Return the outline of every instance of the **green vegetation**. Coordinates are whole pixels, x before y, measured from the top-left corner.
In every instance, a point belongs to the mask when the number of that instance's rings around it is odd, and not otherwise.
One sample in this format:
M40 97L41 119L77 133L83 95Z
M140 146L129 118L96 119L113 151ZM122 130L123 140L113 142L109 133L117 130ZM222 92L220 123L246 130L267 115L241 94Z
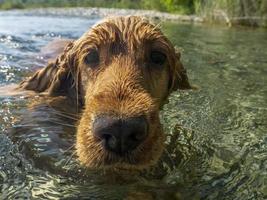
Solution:
M151 9L168 12L177 12L185 14L192 14L194 11L194 0L37 0L4 0L0 1L0 9L27 8L51 7L106 7L111 8L109 7L119 8L142 9Z
M165 12L177 13L182 14L195 14L204 17L205 19L223 21L227 22L229 24L236 23L240 24L257 25L266 25L267 11L267 0L37 0L0 0L0 9L12 9L29 8L52 7L98 7L119 8L142 9L146 9L157 10Z
M224 21L230 24L240 24L254 26L267 26L267 0L211 0L200 0L194 1L195 3L194 5L195 13L207 19L213 20Z

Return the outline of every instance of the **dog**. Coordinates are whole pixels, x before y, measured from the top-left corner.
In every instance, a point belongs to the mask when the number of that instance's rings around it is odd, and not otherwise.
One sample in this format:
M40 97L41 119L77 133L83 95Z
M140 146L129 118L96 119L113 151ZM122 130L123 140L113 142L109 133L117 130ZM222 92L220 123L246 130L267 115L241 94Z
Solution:
M25 90L30 90L40 93L45 93L49 96L65 96L81 109L81 117L77 128L76 145L76 152L80 163L87 168L107 168L133 170L141 170L153 165L159 160L164 148L165 136L159 118L159 111L167 101L169 95L178 89L195 89L189 82L186 70L180 60L180 54L158 27L147 20L137 16L128 16L126 17L115 17L107 19L97 24L75 41L68 42L63 51L54 61L38 71L31 77L21 82L19 88Z

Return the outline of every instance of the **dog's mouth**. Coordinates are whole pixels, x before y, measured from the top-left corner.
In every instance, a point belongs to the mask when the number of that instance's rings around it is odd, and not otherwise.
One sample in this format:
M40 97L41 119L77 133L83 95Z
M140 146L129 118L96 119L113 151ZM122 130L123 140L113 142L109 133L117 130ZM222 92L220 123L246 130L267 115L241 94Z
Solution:
M103 159L102 167L104 167L109 168L107 167L121 166L125 167L125 165L128 165L135 166L139 164L138 157L137 159L137 154L134 152L126 152L122 154L118 154L110 151L104 150L105 151Z

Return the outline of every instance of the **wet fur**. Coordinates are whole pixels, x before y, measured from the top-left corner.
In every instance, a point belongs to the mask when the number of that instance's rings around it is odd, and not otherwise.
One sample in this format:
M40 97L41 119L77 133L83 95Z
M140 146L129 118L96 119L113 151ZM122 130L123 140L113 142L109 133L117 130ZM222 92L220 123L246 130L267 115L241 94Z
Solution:
M139 17L132 16L130 17L119 17L107 19L95 26L78 39L69 43L65 48L62 54L57 57L55 61L50 63L44 68L38 71L31 77L21 83L20 88L31 90L38 92L46 92L50 96L56 96L63 95L70 99L82 109L80 122L77 131L77 135L76 148L79 161L87 167L92 168L104 167L108 168L131 169L143 169L156 163L163 151L165 138L159 118L159 111L166 101L170 93L178 89L190 89L192 88L188 81L186 71L180 61L180 53L176 51L171 43L162 33L158 27ZM118 118L123 118L141 116L145 116L149 124L149 134L146 139L137 149L123 157L105 151L98 140L94 138L91 132L92 121L99 115L111 115ZM162 69L158 69L148 62L149 53L152 50L162 51L167 57L167 61ZM99 52L100 62L97 66L89 66L85 61L86 57L91 50L96 50Z

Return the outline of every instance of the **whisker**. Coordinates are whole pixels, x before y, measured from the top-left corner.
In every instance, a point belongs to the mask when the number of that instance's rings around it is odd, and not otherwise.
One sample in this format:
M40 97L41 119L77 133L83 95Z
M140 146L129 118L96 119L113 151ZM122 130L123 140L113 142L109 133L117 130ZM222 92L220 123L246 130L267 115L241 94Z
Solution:
M67 166L67 164L69 164L71 160L74 156L76 153L74 150L73 152L66 161L63 165L63 167Z
M60 110L61 111L55 110L53 111L58 112L70 115L76 117L80 116L79 115L79 113L74 113L76 114L68 112L67 112Z
M74 144L70 146L70 147L65 150L63 150L63 153L65 153L69 151L73 148L75 147L75 142Z
M77 126L69 124L62 123L54 121L50 121L50 120L47 122L51 122L55 124L62 125L64 126L77 128Z
M76 121L80 119L70 116L66 115L63 113L57 112L53 112L57 115L62 116L67 118L72 119Z
M175 163L172 157L171 156L171 155L167 149L168 148L164 148L165 153L166 153L170 160L173 166L175 167Z
M14 128L27 127L39 127L39 125L35 124L37 125L33 124L19 124L11 126Z
M78 113L79 99L79 87L78 82L79 84L78 80L79 82L79 67L77 70L76 77L77 75L76 80L77 81L73 80L77 83L75 84L76 90L76 109Z
M52 109L53 109L53 112L63 114L69 115L67 116L77 117L78 120L79 118L79 113L75 114L69 112L65 112L60 110L60 111L55 109L54 107L48 104L47 106Z

